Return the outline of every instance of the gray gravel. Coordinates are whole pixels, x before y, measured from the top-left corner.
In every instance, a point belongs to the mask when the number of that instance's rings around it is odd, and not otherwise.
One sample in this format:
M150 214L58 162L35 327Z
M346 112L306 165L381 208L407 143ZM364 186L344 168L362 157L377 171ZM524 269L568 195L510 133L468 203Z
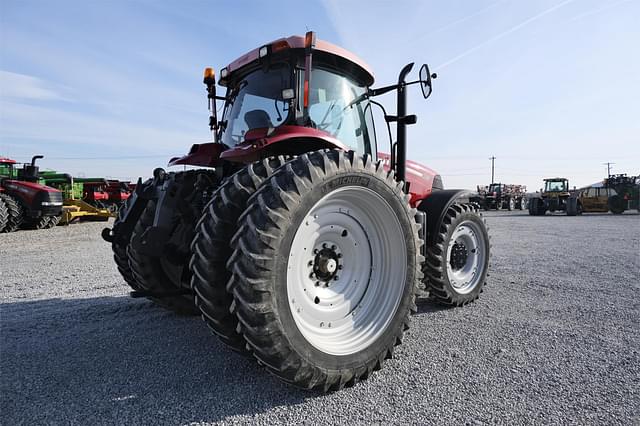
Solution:
M327 395L299 391L280 383L250 361L225 349L207 330L201 319L178 317L144 300L131 299L112 262L109 246L98 237L103 224L91 223L40 231L28 231L0 235L1 326L0 335L0 424L37 423L152 423L156 424L219 423L395 424L640 423L640 215L585 215L581 217L529 217L521 213L497 212L487 214L493 240L493 266L488 286L478 302L462 309L444 309L429 303L422 304L405 341L382 371L354 388Z

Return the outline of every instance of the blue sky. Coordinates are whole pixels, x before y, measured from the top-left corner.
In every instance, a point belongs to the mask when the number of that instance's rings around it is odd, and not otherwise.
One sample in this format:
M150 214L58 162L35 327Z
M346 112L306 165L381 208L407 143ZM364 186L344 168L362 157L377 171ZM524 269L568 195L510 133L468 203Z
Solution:
M209 140L202 70L207 65L218 69L252 48L280 37L315 30L318 36L355 52L374 68L378 86L393 82L405 62L427 62L439 75L431 98L424 102L417 89L411 93L409 107L420 119L409 131L409 156L441 172L447 187L472 187L490 181L490 156L496 155L496 180L539 188L543 177L561 175L569 177L572 185L583 186L604 178L606 161L614 162L613 171L640 174L640 25L640 0L509 1L310 1L306 2L196 1L0 1L0 153L24 162L34 154L45 154L41 166L87 176L107 176L127 179L149 175L154 167L165 165L169 157L186 152L191 144ZM394 98L382 98L393 110Z

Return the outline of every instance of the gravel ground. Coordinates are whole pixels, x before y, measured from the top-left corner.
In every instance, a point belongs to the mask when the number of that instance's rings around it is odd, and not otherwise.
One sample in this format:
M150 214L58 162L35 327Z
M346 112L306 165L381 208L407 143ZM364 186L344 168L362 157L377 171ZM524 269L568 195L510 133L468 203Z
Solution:
M0 369L1 424L88 423L153 424L218 423L399 424L640 423L640 218L638 214L530 217L521 213L494 212L487 215L493 241L493 264L489 284L478 302L461 309L444 309L429 303L422 304L404 343L382 371L351 389L327 395L307 392L285 386L248 360L225 349L198 318L178 317L140 299L130 299L111 259L109 246L98 236L103 224L93 223L0 235Z

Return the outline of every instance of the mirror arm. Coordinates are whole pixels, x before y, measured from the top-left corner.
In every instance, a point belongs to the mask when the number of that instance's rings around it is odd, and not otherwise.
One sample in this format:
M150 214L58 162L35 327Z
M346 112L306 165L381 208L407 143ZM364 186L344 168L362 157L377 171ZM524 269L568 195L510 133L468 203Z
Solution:
M395 84L393 85L385 86L380 88L374 89L369 89L367 93L367 96L371 97L376 96L378 96L389 92L393 90L395 90L399 88L399 84Z

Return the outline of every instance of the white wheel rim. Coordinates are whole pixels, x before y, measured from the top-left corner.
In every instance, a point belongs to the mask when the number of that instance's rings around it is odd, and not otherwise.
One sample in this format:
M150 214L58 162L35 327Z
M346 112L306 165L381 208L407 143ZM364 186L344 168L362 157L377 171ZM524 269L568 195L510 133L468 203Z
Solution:
M469 221L464 221L457 226L453 233L447 247L446 258L446 262L449 280L454 290L460 294L468 294L481 282L486 255L481 229L476 223ZM462 246L465 254L460 257L459 251L457 257L455 252L460 250Z
M358 352L368 347L384 332L395 315L401 300L405 286L407 258L405 240L401 225L391 206L378 194L368 188L349 186L340 188L326 195L311 208L296 233L291 246L287 268L287 291L289 306L298 329L309 343L323 352L334 355L346 355Z

